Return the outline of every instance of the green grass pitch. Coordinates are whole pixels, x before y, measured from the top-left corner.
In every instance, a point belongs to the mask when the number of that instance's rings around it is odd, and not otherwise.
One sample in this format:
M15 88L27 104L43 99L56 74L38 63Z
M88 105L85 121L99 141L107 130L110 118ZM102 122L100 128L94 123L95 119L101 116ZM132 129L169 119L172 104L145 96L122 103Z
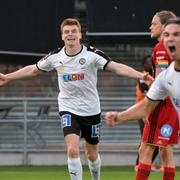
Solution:
M67 167L63 166L4 166L0 166L0 180L70 180L69 176L67 172ZM133 171L133 167L124 167L118 166L120 167L102 167L101 178L101 180L120 180L122 179L131 180L135 179L135 172ZM152 172L150 176L149 180L162 179L162 173L160 172ZM87 167L83 167L84 172L83 173L83 180L91 180L91 178L89 174L89 171ZM174 179L180 179L180 168L177 168L176 178Z

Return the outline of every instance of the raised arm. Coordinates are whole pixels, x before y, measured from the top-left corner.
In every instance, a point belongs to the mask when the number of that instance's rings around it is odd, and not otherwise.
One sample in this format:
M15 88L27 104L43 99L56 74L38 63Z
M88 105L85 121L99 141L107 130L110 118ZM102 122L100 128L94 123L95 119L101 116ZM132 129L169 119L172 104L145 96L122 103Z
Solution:
M108 125L113 126L118 125L116 124L124 123L131 120L136 120L141 119L149 115L159 102L160 101L152 101L145 97L144 100L143 100L137 104L136 104L132 106L128 109L124 111L120 112L106 112L105 116L106 122Z
M5 74L0 73L0 86L2 86L9 82L14 80L21 79L29 77L32 77L37 75L40 74L41 71L39 71L35 64L33 65L29 65L22 68L16 71L11 73Z
M109 63L108 64L106 68L108 70L115 73L115 74L129 77L139 79L148 79L153 80L153 78L147 73L142 73L136 70L129 66L119 63L112 61Z

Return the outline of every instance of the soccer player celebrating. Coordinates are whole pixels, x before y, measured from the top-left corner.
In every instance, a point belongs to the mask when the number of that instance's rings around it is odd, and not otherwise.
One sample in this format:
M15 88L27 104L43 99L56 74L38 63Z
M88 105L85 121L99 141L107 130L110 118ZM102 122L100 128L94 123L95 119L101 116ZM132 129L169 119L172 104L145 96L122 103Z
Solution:
M173 155L173 145L178 143L178 139L179 139L178 135L179 125L178 116L175 110L169 97L166 97L165 101L161 101L157 107L151 113L148 118L149 124L145 124L143 132L141 145L139 149L140 161L138 168L137 176L142 176L147 178L150 172L152 164L152 158L155 148L159 147L160 151L160 156L162 163L162 168L161 168L164 172L164 176L175 167ZM160 72L168 68L172 60L163 44L163 38L162 34L164 30L164 26L167 21L171 18L176 17L174 13L170 11L162 11L158 12L153 16L152 21L150 28L151 32L151 38L159 41L155 47L153 51L152 59L155 66L155 76L158 76ZM166 129L167 125L169 126L172 131L169 132L169 134L163 133Z
M137 104L122 112L108 112L104 115L108 125L113 126L131 120L140 119L151 113L154 108L163 100L168 96L169 96L178 114L179 119L180 117L180 83L179 85L180 79L180 18L172 18L167 21L163 34L164 42L166 48L167 48L168 52L174 61L167 69L159 74L150 88L144 100ZM166 180L174 180L175 174L175 168L166 167L165 172L163 179ZM163 130L164 137L172 132L172 128L167 124ZM147 176L142 176L140 177L136 176L136 180L142 180L147 179Z
M81 26L78 20L73 18L66 18L61 24L60 30L61 32L61 37L64 42L64 47L54 50L50 54L43 58L36 64L27 66L17 71L5 75L0 73L0 85L3 85L10 81L28 77L36 76L42 72L47 72L55 69L57 71L59 88L60 90L58 98L59 112L61 117L61 121L66 145L67 146L68 166L69 174L72 180L82 180L82 167L80 159L80 152L79 145L80 137L83 137L85 141L85 151L88 162L91 175L93 180L100 180L100 171L101 161L99 153L99 146L100 128L101 124L100 119L101 114L100 105L96 84L97 84L97 70L99 69L111 71L118 75L136 78L147 78L148 75L139 72L130 67L113 61L101 51L93 47L87 47L80 42L82 37Z

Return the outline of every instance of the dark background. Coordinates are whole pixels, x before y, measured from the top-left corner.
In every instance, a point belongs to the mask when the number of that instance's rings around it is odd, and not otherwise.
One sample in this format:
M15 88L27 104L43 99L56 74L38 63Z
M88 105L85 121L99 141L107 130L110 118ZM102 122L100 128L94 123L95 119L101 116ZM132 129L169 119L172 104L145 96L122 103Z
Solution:
M0 7L0 20L1 24L0 31L0 51L13 51L24 52L43 53L47 53L51 50L60 46L61 42L59 28L60 22L65 18L69 17L73 17L74 11L74 4L73 0L12 0L2 0Z
M150 38L150 31L149 29L153 15L158 11L165 10L170 10L174 12L178 16L180 16L180 0L87 0L87 22L88 30L87 34L89 43L93 45L97 43L103 43L114 44L119 43L142 44L154 46L156 42ZM135 35L138 33L144 34L146 35ZM112 33L117 33L120 34L116 36ZM127 33L132 34L127 36ZM102 31L105 34L101 34ZM109 33L110 35L106 35ZM123 34L126 33L126 35Z
M74 7L75 0L2 0L0 7L0 20L1 24L0 31L0 62L28 64L36 62L39 58L40 55L27 55L23 56L18 53L46 54L52 50L62 45L59 28L61 21L65 18L70 17L74 17L77 11ZM180 0L87 0L86 1L86 8L85 12L77 18L84 19L87 32L138 32L149 32L149 28L153 14L160 10L172 10L180 17ZM86 39L87 43L93 45L97 43L104 43L108 44L121 43L153 43L149 36L87 36Z
M180 16L180 1L178 0L87 0L87 6L88 28L88 32L149 32L149 28L151 21L152 17L155 13L156 12L162 10L171 10L176 13L176 15Z

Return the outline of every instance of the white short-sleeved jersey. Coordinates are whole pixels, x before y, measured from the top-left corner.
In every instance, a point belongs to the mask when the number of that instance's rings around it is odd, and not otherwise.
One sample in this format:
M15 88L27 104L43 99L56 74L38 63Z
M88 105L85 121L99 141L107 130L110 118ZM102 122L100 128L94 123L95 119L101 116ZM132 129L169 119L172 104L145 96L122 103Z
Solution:
M179 118L180 120L180 71L175 70L174 65L174 61L168 68L168 69L160 73L156 79L155 80L148 92L147 95L148 98L154 100L162 100L167 96L169 96L171 99L178 113Z
M56 69L58 76L58 82L60 91L58 97L59 111L68 111L75 114L82 116L88 116L95 115L100 113L100 103L98 94L97 89L97 69L105 69L106 66L110 59L109 57L105 55L102 51L98 50L93 47L87 47L83 45L81 51L77 54L73 56L70 56L65 53L64 47L57 52L51 53L41 61L40 60L37 64L38 69L45 71L50 71Z

